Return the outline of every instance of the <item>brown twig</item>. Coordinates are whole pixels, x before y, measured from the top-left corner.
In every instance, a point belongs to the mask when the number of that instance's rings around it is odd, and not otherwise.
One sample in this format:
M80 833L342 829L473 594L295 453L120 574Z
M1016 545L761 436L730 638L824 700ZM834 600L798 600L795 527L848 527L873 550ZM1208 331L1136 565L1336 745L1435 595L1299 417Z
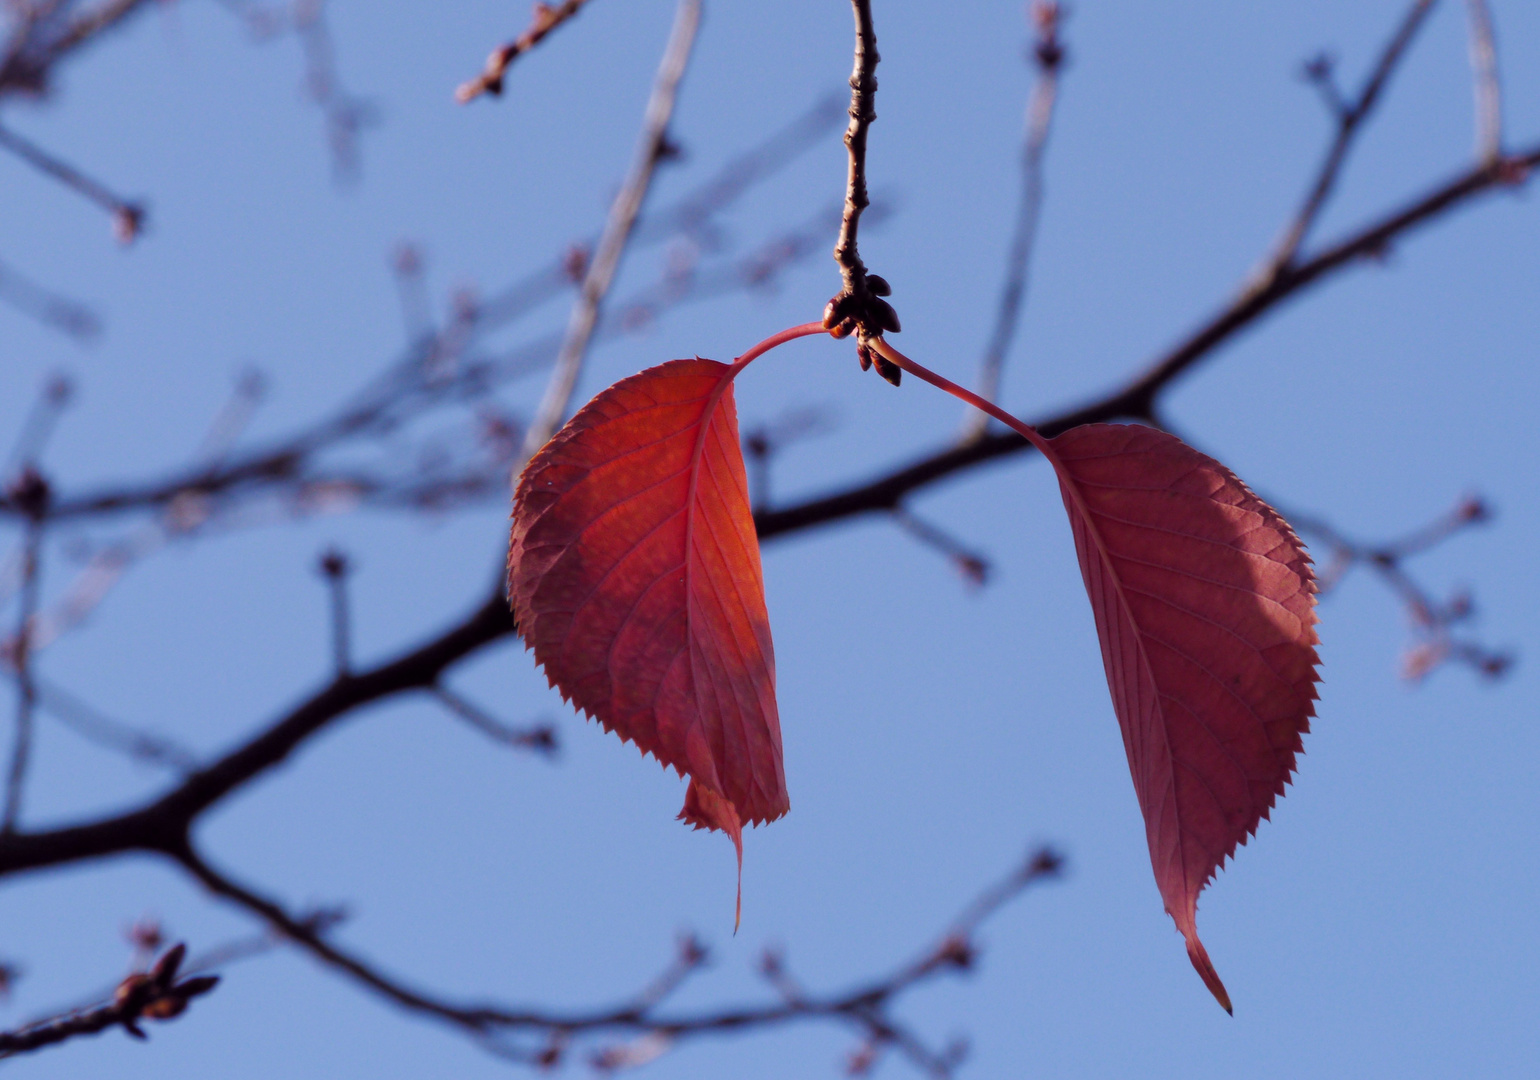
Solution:
M1365 260L1381 258L1393 242L1479 195L1522 187L1540 164L1540 145L1503 156L1497 163L1473 167L1385 214L1280 273L1267 286L1243 292L1142 372L1119 388L1082 406L1041 419L1033 424L1048 438L1081 424L1128 419L1148 420L1155 397L1239 332L1282 307L1282 303L1345 268ZM1027 441L1013 432L991 433L966 446L948 445L871 479L791 506L755 513L761 539L870 513L889 512L914 491L983 463L1029 450Z
M1006 355L1015 333L1027 288L1031 253L1034 246L1043 199L1043 164L1058 92L1058 81L1065 54L1059 34L1064 15L1061 5L1051 0L1038 0L1030 9L1038 34L1031 53L1039 74L1029 97L1022 151L1022 185L1015 228L1007 259L1007 268L994 326L980 366L977 393L993 402L999 393ZM981 437L990 426L987 414L969 408L960 436L964 442Z
M652 1039L660 1051L689 1036L779 1026L803 1019L839 1023L880 1044L896 1046L931 1076L950 1077L955 1056L951 1049L933 1052L888 1013L889 1006L902 995L942 974L967 970L976 963L978 950L972 935L984 921L1035 884L1055 878L1062 871L1062 859L1048 848L1035 851L1016 870L975 899L936 944L885 977L825 997L801 993L764 1006L661 1016L657 1009L680 983L704 964L707 952L692 936L683 939L673 963L639 995L615 1008L568 1012L458 1004L413 987L376 969L285 912L282 906L216 870L187 843L169 853L212 893L254 914L293 943L402 1009L442 1021L481 1041L487 1048L513 1060L550 1066L558 1064L573 1036L625 1032ZM633 1045L600 1048L595 1064L610 1068L634 1062L638 1049ZM508 1035L544 1036L544 1043L533 1049L505 1042Z
M564 420L603 302L616 273L633 226L645 200L657 165L668 149L668 130L679 86L688 65L700 19L702 0L680 0L671 32L649 99L637 151L625 183L615 199L595 254L588 267L578 299L574 304L555 368L535 416L526 431L523 457L532 456L556 431Z
M121 1027L126 1033L141 1040L147 1037L139 1024L146 1019L165 1021L182 1014L192 999L210 992L219 982L218 976L200 976L178 979L178 972L186 951L185 945L178 944L167 951L148 972L131 975L118 986L109 1001L95 1007L71 1012L0 1034L0 1059L47 1047L79 1036L96 1034L113 1027Z
M506 71L517 57L534 48L551 32L572 18L587 4L590 0L566 0L554 6L543 2L536 2L531 24L520 36L495 50L491 53L481 74L457 88L454 98L461 103L466 103L486 92L494 96L501 96Z
M1490 164L1502 158L1502 100L1494 28L1487 0L1467 0L1470 34L1469 54L1473 77L1475 106L1475 144L1477 161Z
M875 73L880 59L869 0L851 0L855 23L854 69L850 79L851 92L850 119L844 140L848 153L847 185L840 230L833 255L842 277L842 290L827 303L822 322L836 338L856 335L858 358L864 371L876 363L879 375L896 386L901 378L898 369L871 351L866 341L887 331L900 332L899 316L884 298L892 293L886 279L869 274L859 254L858 237L861 214L870 204L866 174L867 139L869 127L876 118L875 99L878 85Z

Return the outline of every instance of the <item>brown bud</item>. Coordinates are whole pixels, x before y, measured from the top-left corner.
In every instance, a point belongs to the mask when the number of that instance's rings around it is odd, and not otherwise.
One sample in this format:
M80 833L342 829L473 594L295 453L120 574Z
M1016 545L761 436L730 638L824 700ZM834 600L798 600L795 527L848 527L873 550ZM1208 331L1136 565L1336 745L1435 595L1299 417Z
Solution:
M883 277L876 275L868 275L867 279L867 286L870 292L876 296L881 297L890 296L892 291L890 284Z

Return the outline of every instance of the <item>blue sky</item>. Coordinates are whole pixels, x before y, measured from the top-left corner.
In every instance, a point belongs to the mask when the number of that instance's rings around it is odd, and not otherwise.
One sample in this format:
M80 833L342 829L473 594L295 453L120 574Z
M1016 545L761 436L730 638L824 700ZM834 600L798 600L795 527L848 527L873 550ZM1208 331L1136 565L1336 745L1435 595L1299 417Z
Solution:
M353 913L340 938L395 972L453 996L576 1006L623 999L667 963L676 931L692 927L714 947L715 965L678 995L680 1009L769 998L752 966L772 942L809 986L835 989L904 960L1034 842L1052 842L1069 856L1069 873L988 924L980 969L907 998L900 1012L934 1041L969 1035L969 1076L1527 1076L1540 1028L1540 810L1534 655L1540 645L1534 299L1540 260L1534 195L1500 195L1464 209L1291 303L1217 353L1165 399L1172 422L1269 498L1370 540L1398 536L1479 491L1498 515L1410 564L1436 594L1472 589L1481 639L1519 654L1513 674L1494 684L1452 666L1413 686L1398 677L1407 619L1381 583L1357 573L1322 602L1322 700L1295 787L1200 902L1200 929L1237 1008L1226 1018L1195 976L1160 904L1058 492L1041 461L1002 462L925 493L912 507L991 558L988 587L967 589L946 561L878 518L799 535L764 549L792 813L746 837L743 930L733 938L731 845L674 823L683 784L566 710L516 644L488 651L455 673L453 685L510 721L551 718L564 741L558 763L494 749L421 698L356 715L205 823L199 838L219 864L295 904L345 902ZM515 66L503 99L456 106L451 92L526 15L490 0L447 5L334 1L327 7L344 83L375 106L356 187L334 185L319 113L303 99L295 42L257 43L217 4L164 5L66 70L52 100L6 108L5 122L151 205L151 231L129 250L114 246L101 213L1 156L0 261L99 310L106 333L84 348L0 306L0 432L15 432L48 374L67 370L79 391L43 463L65 493L183 463L244 368L258 366L271 384L249 438L278 435L324 413L405 347L389 256L402 239L421 244L438 315L465 285L491 294L597 230L627 161L673 4L600 1ZM1028 309L1005 377L1004 404L1029 418L1106 391L1224 302L1275 238L1323 153L1330 125L1297 65L1326 47L1354 84L1403 10L1393 2L1151 5L1086 1L1075 5ZM490 503L432 519L369 511L176 544L134 568L87 624L42 655L41 673L108 712L217 753L325 680L329 665L325 597L311 566L331 542L353 555L356 652L363 663L396 651L477 602L499 559L507 507ZM893 283L907 354L967 382L985 343L1016 197L1027 32L1020 4L877 3L881 83L869 161L874 191L896 211L862 241L866 262ZM114 1033L12 1064L17 1076L502 1076L510 1070L437 1026L403 1017L295 953L230 967L225 986L141 1047ZM660 176L654 198L668 201L848 77L851 15L843 2L774 4L711 2L672 129L687 155ZM130 858L4 882L0 950L27 971L0 1020L18 1022L122 976L124 924L150 913L199 948L252 928L159 863ZM773 473L778 500L823 490L945 442L961 408L925 387L860 377L848 344L798 341L754 365L737 390L744 425L813 405L839 418L836 430L788 449ZM1467 166L1473 141L1463 5L1436 11L1355 154L1317 236L1329 238ZM775 330L816 317L838 280L821 255L791 269L774 288L683 308L594 350L579 396L667 358L727 358ZM111 809L165 782L44 720L26 820L37 827ZM837 1075L849 1033L805 1027L687 1045L644 1069L652 1077ZM840 199L844 152L833 135L722 216L725 238L744 252ZM1540 133L1540 8L1495 0L1512 145ZM561 299L500 334L500 348L540 339L566 322ZM664 253L653 247L626 260L618 294L654 281ZM532 410L538 376L502 392L510 409ZM65 551L50 552L50 596L70 580Z

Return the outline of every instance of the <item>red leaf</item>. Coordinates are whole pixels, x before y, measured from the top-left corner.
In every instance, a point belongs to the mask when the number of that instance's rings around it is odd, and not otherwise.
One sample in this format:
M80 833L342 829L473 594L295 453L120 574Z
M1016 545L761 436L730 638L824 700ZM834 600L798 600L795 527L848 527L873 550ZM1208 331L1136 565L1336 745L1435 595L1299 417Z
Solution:
M1316 697L1315 587L1309 557L1285 520L1223 466L1169 435L1146 427L1091 425L1073 429L1050 441L1103 654L1104 664L1146 829L1157 884L1198 972L1221 1005L1230 1011L1230 1000L1196 932L1196 897L1227 858L1255 832L1292 776Z
M664 764L692 777L681 818L694 825L728 832L741 856L741 826L776 819L789 809L775 696L773 650L731 385L736 368L699 358L666 363L619 382L593 399L530 461L515 493L507 591L522 637L563 697Z

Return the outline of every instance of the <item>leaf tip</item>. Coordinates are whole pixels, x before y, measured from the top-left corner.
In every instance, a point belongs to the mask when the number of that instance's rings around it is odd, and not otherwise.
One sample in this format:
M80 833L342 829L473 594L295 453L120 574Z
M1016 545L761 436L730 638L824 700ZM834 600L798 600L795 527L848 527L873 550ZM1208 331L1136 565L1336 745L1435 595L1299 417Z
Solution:
M1187 937L1186 941L1189 957L1194 967L1213 996L1227 1014L1233 1016L1233 1007L1229 996L1201 941L1194 934Z

